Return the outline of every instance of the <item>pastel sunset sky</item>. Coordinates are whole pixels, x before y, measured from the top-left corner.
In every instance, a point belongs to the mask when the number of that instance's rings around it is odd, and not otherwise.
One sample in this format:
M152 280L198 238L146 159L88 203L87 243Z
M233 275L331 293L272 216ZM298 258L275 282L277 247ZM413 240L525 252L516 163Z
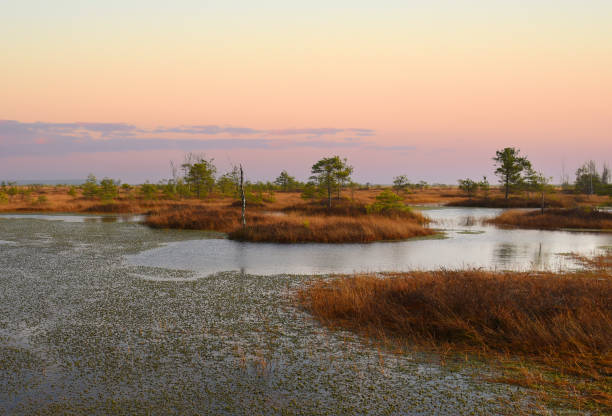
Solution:
M169 160L180 162L187 151L204 152L224 171L231 163L243 163L251 179L271 180L284 168L303 181L316 159L335 154L347 157L355 168L355 180L390 184L394 175L407 174L411 180L456 183L457 178L492 176L494 150L508 146L519 147L540 171L559 180L563 164L570 175L583 161L612 162L612 0L590 0L320 1L72 0L1 0L0 5L0 179L79 179L91 172L133 183L170 177Z

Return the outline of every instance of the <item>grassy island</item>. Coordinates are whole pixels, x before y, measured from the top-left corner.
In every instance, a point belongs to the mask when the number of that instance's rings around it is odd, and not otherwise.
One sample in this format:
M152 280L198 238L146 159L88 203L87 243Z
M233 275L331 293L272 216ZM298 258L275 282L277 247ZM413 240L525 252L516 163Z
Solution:
M575 208L555 208L547 209L542 212L540 210L530 211L506 211L494 218L487 221L488 223L503 227L511 227L537 229L571 229L594 230L600 230L612 232L612 212L594 209L587 207L579 207Z
M292 206L280 211L257 210L249 214L246 228L240 225L241 213L239 209L230 206L213 208L201 208L185 207L178 209L153 212L146 218L146 224L158 228L173 228L210 230L228 233L230 239L255 242L298 243L312 242L331 243L364 243L389 240L398 240L433 235L435 231L425 226L428 220L419 213L408 210L391 213L368 213L364 204L342 203L328 211L317 204Z

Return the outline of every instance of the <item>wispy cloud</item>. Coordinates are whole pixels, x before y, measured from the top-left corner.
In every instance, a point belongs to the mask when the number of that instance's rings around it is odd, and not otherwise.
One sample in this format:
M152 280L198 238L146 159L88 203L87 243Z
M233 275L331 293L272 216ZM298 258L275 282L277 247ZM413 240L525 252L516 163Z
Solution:
M260 130L244 127L226 127L214 125L192 125L190 126L161 127L151 130L152 133L170 133L187 134L191 135L195 134L200 135L218 135L225 134L245 136L261 134Z
M177 150L192 151L214 149L261 149L322 148L326 149L362 147L364 143L360 138L344 137L345 132L360 136L374 135L374 131L366 129L314 128L274 130L261 130L244 127L223 127L212 125L167 127L151 129L143 129L131 124L117 123L25 123L9 120L0 120L0 157L32 155L60 155L72 153L83 153L160 150Z
M359 128L300 128L278 129L256 129L245 127L219 126L217 125L191 125L189 126L163 127L157 128L151 131L157 133L174 133L189 134L218 135L225 134L245 136L259 135L274 136L289 136L302 135L315 136L338 135L347 133L352 134L366 136L371 136L375 134L375 130Z

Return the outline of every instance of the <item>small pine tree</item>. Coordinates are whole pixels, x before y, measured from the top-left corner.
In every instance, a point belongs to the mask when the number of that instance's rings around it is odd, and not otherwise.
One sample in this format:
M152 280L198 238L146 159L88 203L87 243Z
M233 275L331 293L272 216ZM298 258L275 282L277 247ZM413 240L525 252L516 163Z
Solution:
M83 191L83 196L86 198L90 198L90 199L95 197L98 195L99 189L96 177L92 174L89 174L85 183L81 186Z

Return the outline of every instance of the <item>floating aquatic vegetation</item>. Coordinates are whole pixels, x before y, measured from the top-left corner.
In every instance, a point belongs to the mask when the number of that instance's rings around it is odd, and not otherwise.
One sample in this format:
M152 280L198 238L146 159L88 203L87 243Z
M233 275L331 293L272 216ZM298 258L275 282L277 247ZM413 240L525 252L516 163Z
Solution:
M292 296L310 277L295 275L256 276L231 271L198 278L195 271L130 266L123 257L173 241L199 237L197 233L160 231L129 223L74 223L50 221L14 220L1 223L0 238L17 244L0 246L0 413L17 414L71 413L76 414L140 413L275 414L488 414L527 408L532 401L527 392L511 386L483 382L468 369L453 369L439 365L434 358L416 354L396 354L363 342L352 333L326 330L293 303ZM158 281L145 279L141 276L163 276Z

